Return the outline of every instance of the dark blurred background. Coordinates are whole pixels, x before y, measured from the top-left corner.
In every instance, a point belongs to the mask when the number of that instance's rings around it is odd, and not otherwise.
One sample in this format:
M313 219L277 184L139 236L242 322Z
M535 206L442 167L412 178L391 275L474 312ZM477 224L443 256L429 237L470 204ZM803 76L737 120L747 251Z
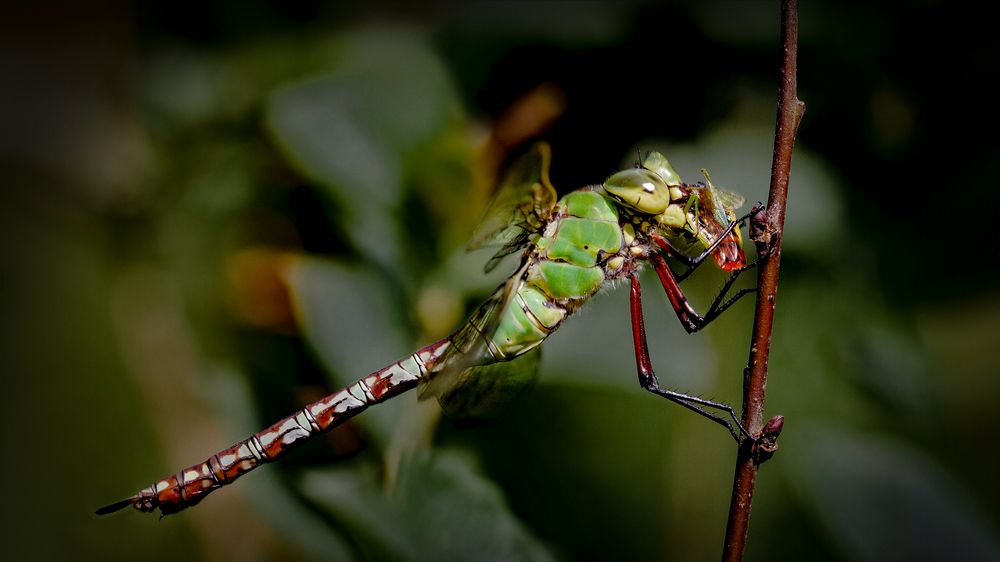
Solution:
M539 383L500 416L466 428L441 417L436 404L407 396L380 407L179 515L163 519L130 512L99 519L93 511L258 430L296 408L449 333L510 271L513 261L483 276L487 254L462 249L506 161L540 137L554 146L553 181L561 193L592 183L633 162L637 150L662 150L691 182L707 167L715 182L757 201L766 199L779 75L777 2L487 2L426 4L293 2L98 2L11 3L0 18L0 308L2 312L4 553L12 560L496 560L717 559L722 543L736 447L720 428L639 390L635 377L625 290L604 293L546 343ZM761 472L750 529L749 560L1000 560L995 426L1000 395L1000 298L995 273L998 143L998 45L994 20L947 2L804 2L801 7L799 95L808 105L794 159L766 409L787 416L780 452ZM687 391L739 404L753 306L745 301L698 336L684 335L653 279L644 277L652 353L661 381ZM702 309L723 280L705 267L684 286Z

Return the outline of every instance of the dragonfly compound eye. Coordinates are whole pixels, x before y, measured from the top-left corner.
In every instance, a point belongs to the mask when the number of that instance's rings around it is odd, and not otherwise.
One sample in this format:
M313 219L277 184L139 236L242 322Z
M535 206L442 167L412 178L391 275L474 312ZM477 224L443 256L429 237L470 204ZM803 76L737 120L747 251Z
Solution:
M658 152L650 152L642 163L642 167L656 173L670 186L678 185L682 183L680 176L674 169L667 159L663 155Z
M662 213L670 201L669 187L660 176L649 170L636 168L618 172L606 180L603 187L611 196L625 205L643 213L654 215Z

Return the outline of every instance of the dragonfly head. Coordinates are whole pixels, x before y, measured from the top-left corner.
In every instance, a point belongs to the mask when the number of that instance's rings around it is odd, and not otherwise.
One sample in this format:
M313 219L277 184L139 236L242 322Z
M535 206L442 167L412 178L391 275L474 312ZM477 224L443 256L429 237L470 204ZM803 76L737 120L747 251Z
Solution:
M703 170L707 183L685 184L666 158L658 152L650 152L638 167L617 172L606 180L603 186L605 191L623 206L638 212L654 216L659 231L676 249L688 255L697 256L712 246L721 237L712 254L719 267L726 271L742 268L746 264L741 235L738 225L727 231L728 227L736 220L735 210L743 204L743 196L714 186L707 172Z
M616 173L605 181L603 187L615 200L627 207L645 214L658 215L665 211L671 200L670 186L681 184L680 176L673 169L665 157L656 152L651 152L642 163L641 167L624 170Z

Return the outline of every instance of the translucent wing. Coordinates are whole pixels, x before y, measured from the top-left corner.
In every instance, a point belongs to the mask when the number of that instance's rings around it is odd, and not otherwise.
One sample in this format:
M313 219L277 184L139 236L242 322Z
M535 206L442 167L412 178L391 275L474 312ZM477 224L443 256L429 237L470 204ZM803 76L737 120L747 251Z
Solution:
M505 404L532 380L537 367L537 350L533 350L511 361L497 362L490 348L490 340L498 326L504 310L512 299L523 279L527 264L503 284L477 309L466 323L451 336L452 344L446 356L442 360L443 368L429 374L419 393L421 399L437 397L443 408L450 416L460 418L481 417Z
M536 377L540 360L540 348L537 347L509 362L497 363L465 369L447 391L439 397L439 402L450 417L460 419L476 418L481 419L501 411L528 387L532 384Z
M508 171L496 195L487 207L467 246L469 250L485 246L501 246L484 268L487 272L495 268L502 258L523 248L529 241L531 235L542 230L547 223L558 196L549 179L549 168L551 157L551 149L547 143L538 143L526 154L514 162Z
M419 392L420 398L439 397L447 393L456 383L465 370L495 362L494 355L489 348L489 336L495 332L505 306L509 301L515 290L515 283L519 282L520 276L514 275L498 288L487 300L480 305L466 323L450 337L451 345L446 355L440 362L442 368L429 374Z
M735 210L743 206L746 201L745 197L738 193L713 186L709 186L710 190L713 194L716 201L724 209L731 220L735 219Z

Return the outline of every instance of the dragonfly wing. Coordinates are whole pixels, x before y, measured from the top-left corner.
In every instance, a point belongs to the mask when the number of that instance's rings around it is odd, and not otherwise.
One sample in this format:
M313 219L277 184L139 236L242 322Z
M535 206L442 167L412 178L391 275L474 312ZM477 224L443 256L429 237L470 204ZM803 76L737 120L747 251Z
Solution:
M513 239L503 245L488 261L484 267L484 272L488 273L494 270L499 263L507 256L516 252L525 247L529 242L532 231L525 230L521 230Z
M441 367L429 373L419 391L419 398L424 399L441 396L457 383L461 373L467 369L494 361L493 356L488 346L487 338L497 323L508 295L511 279L500 287L484 302L476 310L465 324L450 336L451 344L447 352L439 361Z
M475 311L470 319L450 337L452 343L447 354L441 361L443 367L429 374L419 393L421 399L437 397L446 412L455 417L478 417L494 407L506 403L510 398L504 394L525 387L533 377L531 361L521 361L527 354L511 361L497 362L495 351L490 350L492 336L496 331L505 310L512 300L524 278L528 263L526 263L502 285ZM463 396L467 390L470 396Z
M557 200L557 194L549 179L549 169L551 158L551 149L547 143L538 143L526 154L514 162L506 174L497 193L485 210L467 246L471 250L486 246L499 246L500 248L487 264L486 271L492 270L502 258L523 248L529 241L532 234L541 231L547 223Z
M462 371L455 383L443 394L439 396L439 402L444 410L450 417L459 419L484 418L502 410L535 380L540 360L540 348L537 347L509 362L497 363L468 368Z
M735 216L735 210L743 206L746 201L745 197L738 193L724 189L711 186L711 190L718 205L722 207L732 221Z
M710 185L699 185L692 186L692 190L698 199L698 209L693 215L696 226L695 231L706 230L708 235L714 237L726 229L735 218L734 209L743 204L744 198L736 193L716 188Z

